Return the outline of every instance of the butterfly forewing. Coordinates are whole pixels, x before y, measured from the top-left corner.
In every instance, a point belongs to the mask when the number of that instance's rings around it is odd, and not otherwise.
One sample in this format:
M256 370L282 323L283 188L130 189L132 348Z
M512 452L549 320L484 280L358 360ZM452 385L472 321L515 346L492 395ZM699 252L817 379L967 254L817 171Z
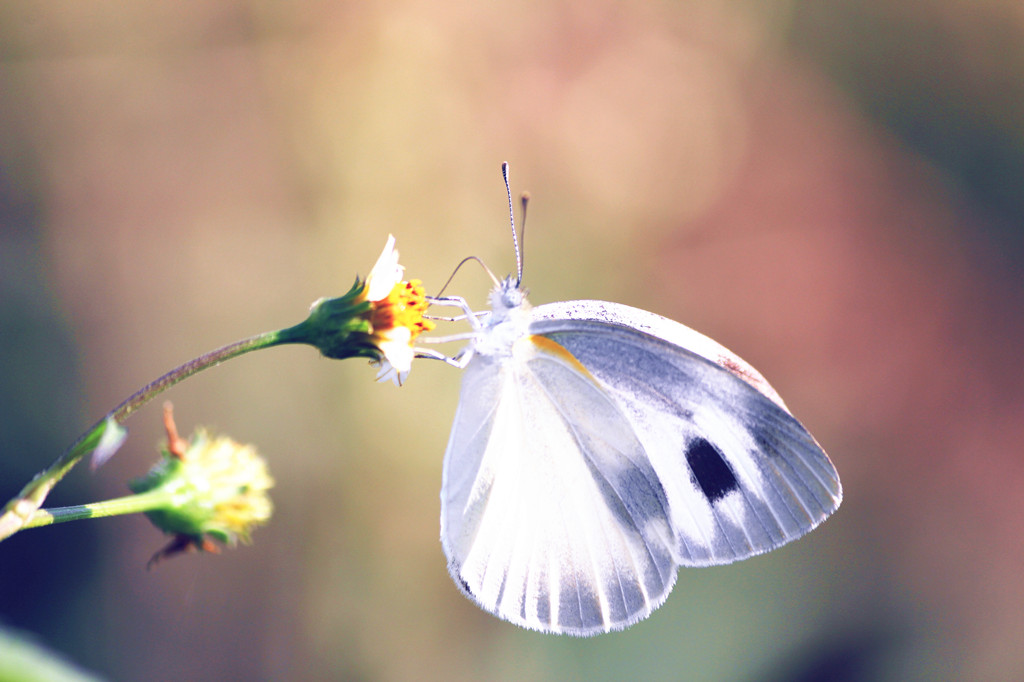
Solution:
M545 318L543 305L530 329L562 345L608 390L626 413L666 493L671 512L677 562L688 566L729 562L772 549L811 530L838 506L842 494L834 467L812 437L768 390L724 364L703 357L662 338L619 323L586 320ZM672 324L694 334L690 329L646 312L643 317L658 318L662 336L673 336ZM620 305L619 315L634 310Z
M718 365L743 379L783 408L788 410L778 393L756 369L744 360L714 340L684 325L651 312L616 303L592 300L575 300L546 304L532 310L531 315L535 323L547 321L596 321L633 330L667 342Z
M442 538L452 575L464 590L485 609L518 624L539 630L584 635L622 628L643 617L663 601L675 580L674 537L667 497L631 422L617 401L565 350L544 338L524 336L515 343L510 356L478 356L467 366L460 403L445 459L442 504Z

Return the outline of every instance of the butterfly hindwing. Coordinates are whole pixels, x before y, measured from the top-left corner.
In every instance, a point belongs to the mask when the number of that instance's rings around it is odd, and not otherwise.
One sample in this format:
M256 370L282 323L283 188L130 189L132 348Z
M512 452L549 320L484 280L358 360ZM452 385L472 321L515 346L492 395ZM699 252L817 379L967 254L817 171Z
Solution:
M442 539L455 582L485 609L518 624L540 630L584 635L622 628L649 614L667 595L675 579L674 538L666 494L629 419L620 406L568 352L544 338L525 336L516 342L510 357L484 356L474 358L466 370L460 403L445 460L442 505Z

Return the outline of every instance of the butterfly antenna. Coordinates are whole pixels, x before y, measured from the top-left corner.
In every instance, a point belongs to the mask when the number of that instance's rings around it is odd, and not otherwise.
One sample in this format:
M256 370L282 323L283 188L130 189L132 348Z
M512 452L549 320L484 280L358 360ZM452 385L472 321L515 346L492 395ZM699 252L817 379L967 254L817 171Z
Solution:
M482 260L476 256L468 256L461 261L454 269L449 277L438 293L432 296L432 298L440 298L463 265L470 261L475 261L483 268L486 273L492 280L495 285L499 284L498 279Z
M517 270L517 278L516 283L517 287L521 284L523 268L522 267L522 259L514 218L514 210L509 181L509 163L503 162L501 168L507 195L513 241L516 258Z
M520 244L519 279L521 281L524 267L525 257L525 229L526 223L527 207L530 197L529 192L523 192L520 197L521 207L521 220L519 240ZM522 283L517 281L517 284Z

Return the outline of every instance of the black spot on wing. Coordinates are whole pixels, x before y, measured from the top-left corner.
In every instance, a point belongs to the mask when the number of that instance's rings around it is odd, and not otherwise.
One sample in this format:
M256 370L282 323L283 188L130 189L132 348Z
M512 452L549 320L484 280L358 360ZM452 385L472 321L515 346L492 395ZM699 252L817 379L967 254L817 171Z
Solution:
M739 488L739 484L734 473L719 451L710 442L702 438L697 438L689 443L685 456L689 467L698 485L705 496L712 503L726 496L730 492Z

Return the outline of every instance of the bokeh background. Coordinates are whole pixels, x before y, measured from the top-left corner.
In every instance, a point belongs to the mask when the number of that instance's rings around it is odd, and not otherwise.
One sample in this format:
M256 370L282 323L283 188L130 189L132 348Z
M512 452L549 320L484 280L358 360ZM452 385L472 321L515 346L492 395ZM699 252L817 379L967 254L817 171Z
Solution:
M273 349L229 362L169 392L183 431L202 423L259 447L276 478L274 519L249 545L219 556L188 555L145 570L164 538L140 516L28 531L0 544L0 619L105 679L561 680L566 679L803 680L1021 679L1024 675L1024 376L1020 350L1024 341L1024 8L1018 0L713 0L709 2L272 2L84 3L65 1L0 4L0 491L5 499L101 415L136 388L189 357L250 334L293 324L321 296L341 293L372 265L389 232L397 235L406 271L436 291L463 257L477 254L501 274L514 267L499 162L511 162L513 190L533 194L526 240L526 280L533 302L603 297L680 319L734 349L763 372L830 453L843 478L846 500L836 516L797 544L734 566L684 571L666 605L629 631L582 641L521 631L478 610L450 583L437 535L441 460L458 393L458 371L419 361L405 387L378 384L364 361L332 362L303 347ZM159 401L131 418L128 445L94 475L84 465L57 488L50 503L69 504L117 496L152 463L161 436ZM451 289L482 307L490 284L479 268L461 270Z

